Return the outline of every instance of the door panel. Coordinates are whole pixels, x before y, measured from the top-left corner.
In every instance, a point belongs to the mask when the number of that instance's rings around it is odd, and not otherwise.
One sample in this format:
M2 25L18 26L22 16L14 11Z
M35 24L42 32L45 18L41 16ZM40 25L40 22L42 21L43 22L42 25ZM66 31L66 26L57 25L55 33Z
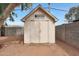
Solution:
M40 21L40 43L48 43L48 21Z
M49 30L48 27L48 21L38 21L32 20L30 24L30 43L48 43L48 38L49 40L48 35Z
M38 21L36 21L32 20L30 26L30 42L33 43L39 43L39 36L40 38L39 30L39 26L40 26Z

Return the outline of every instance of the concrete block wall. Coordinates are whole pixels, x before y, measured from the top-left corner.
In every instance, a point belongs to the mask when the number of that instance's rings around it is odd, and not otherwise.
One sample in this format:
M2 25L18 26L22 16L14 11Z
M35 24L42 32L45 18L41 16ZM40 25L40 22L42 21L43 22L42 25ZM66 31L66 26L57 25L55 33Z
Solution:
M72 45L78 48L79 48L79 22L73 22L75 23L65 24L57 26L56 27L56 39L59 39L65 41L63 42L67 42L67 43Z
M5 36L15 36L24 35L24 28L22 27L5 27L4 32ZM1 29L0 31L0 37L1 35Z
M5 36L14 36L19 35L23 35L24 31L23 29L25 28L22 27L5 27Z

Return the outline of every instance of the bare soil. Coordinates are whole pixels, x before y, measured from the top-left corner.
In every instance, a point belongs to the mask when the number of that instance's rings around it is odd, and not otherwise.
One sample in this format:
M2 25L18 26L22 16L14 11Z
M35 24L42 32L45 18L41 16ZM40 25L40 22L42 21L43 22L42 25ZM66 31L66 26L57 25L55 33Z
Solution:
M2 48L0 50L0 55L3 56L79 56L79 49L75 48L74 47L67 44L59 40L56 40L56 43L51 45L52 44L24 44L20 43L12 44L4 44ZM2 40L6 40L4 39L8 40L15 39L15 37L11 38L12 37L6 38L8 37L3 37L5 38L0 38L0 42Z

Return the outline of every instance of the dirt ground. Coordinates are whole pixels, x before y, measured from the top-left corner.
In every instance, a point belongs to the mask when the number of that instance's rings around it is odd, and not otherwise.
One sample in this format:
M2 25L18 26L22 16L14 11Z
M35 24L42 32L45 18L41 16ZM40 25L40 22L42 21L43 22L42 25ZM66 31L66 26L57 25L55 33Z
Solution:
M8 44L4 46L4 47L0 49L0 55L3 56L79 56L79 50L63 42L59 40L56 40L56 43L51 45L49 44L29 44L31 45L25 44L17 44L19 43L13 44ZM8 39L9 39L9 38L8 37Z

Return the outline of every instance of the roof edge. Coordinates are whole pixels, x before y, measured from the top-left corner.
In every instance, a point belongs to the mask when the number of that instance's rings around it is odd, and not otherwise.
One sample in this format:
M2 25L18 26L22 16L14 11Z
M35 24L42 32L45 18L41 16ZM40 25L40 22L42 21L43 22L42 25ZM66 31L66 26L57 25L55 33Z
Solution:
M36 8L35 8L28 14L21 19L24 23L26 18L27 18L39 8L40 8L49 15L53 18L55 22L57 21L54 19L59 19L57 18L46 10L39 4Z

